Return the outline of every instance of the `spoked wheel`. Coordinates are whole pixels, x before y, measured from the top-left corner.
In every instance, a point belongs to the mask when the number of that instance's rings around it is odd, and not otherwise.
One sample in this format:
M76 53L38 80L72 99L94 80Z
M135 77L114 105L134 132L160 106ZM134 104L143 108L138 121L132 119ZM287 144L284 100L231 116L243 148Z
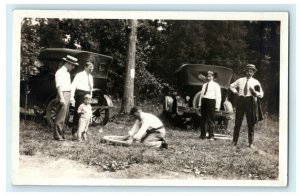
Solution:
M95 125L100 125L104 126L109 120L109 109L107 105L102 105L104 106L92 106L93 115L92 120L92 124Z
M58 99L55 98L51 100L48 104L46 110L46 114L47 122L52 126L54 125L55 117L56 119L57 109L59 105L60 104Z

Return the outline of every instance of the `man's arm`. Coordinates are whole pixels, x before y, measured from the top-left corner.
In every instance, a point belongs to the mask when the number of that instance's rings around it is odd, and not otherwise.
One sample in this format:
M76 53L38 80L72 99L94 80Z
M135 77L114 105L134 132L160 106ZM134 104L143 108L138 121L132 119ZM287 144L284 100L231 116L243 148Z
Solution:
M239 80L236 80L235 82L230 85L230 89L234 94L238 94L238 92L236 88L238 87Z
M147 121L144 121L137 133L133 136L134 139L140 141L146 134L148 127L149 129L149 123L148 125Z
M202 85L201 93L200 94L198 106L201 107L202 103L202 99L203 95L204 91L203 93L204 85Z
M221 89L219 85L217 83L215 86L216 99L216 103L215 107L216 111L219 111L221 103Z
M91 77L89 79L91 83L91 92L90 93L93 98L93 89L94 85L93 80L93 76L91 74Z
M140 124L139 120L136 120L133 126L129 132L128 131L128 135L132 137L138 132L139 128L139 124Z
M75 92L77 88L78 78L78 74L76 74L76 75L72 82L71 87L71 93L70 100L71 102L75 100L74 98Z
M58 70L55 75L55 80L57 91L58 97L59 95L60 103L64 103L65 102L62 90L62 86L64 82L64 80L63 76L60 71L61 70Z
M65 102L62 90L61 91L61 86L59 86L57 87L57 91L60 101L60 103L65 103Z
M256 97L261 98L264 96L264 93L260 83L257 81L257 84L255 86L258 86L259 90L256 90L255 87L254 87L251 89L253 93Z

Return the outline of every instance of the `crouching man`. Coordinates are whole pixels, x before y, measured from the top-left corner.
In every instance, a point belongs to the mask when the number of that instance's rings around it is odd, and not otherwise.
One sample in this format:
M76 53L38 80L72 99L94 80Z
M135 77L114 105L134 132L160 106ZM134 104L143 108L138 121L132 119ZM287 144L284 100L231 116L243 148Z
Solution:
M145 144L146 146L160 148L168 148L168 146L165 140L165 129L162 123L159 118L152 114L143 112L141 108L136 106L131 109L130 114L134 116L136 120L132 128L128 133L128 137L127 140L130 145L132 142L136 142Z

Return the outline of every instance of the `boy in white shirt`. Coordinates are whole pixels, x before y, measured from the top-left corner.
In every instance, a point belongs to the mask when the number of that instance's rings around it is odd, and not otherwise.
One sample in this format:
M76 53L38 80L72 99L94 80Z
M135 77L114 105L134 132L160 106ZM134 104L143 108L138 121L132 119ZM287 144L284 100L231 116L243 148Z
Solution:
M86 140L87 138L87 133L89 125L89 124L92 120L92 108L90 104L92 98L90 94L86 94L84 97L84 101L78 108L77 112L80 117L79 118L77 136L77 141Z
M219 85L219 84L214 81L214 74L212 71L208 71L207 74L207 78L208 82L203 85L202 88L199 103L199 107L201 110L201 133L200 138L202 139L206 139L207 128L208 126L208 131L209 135L207 139L214 140L215 120L215 112L218 112L220 108L221 102L221 89Z

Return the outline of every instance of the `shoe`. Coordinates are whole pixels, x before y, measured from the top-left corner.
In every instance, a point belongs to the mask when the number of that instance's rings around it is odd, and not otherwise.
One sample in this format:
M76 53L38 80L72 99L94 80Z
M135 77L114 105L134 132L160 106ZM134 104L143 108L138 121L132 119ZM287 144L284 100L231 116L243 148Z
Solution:
M162 148L168 149L168 144L164 141L163 141L160 147L160 149L164 149Z
M232 142L232 146L236 146L237 144L237 142Z
M203 136L198 137L203 140L206 139L206 138L207 137Z
M213 141L214 141L214 137L210 136L206 139Z
M249 144L248 148L249 147L251 149L255 148L254 147L254 145L253 144Z
M65 141L65 139L63 138L58 138L54 140L61 141Z

